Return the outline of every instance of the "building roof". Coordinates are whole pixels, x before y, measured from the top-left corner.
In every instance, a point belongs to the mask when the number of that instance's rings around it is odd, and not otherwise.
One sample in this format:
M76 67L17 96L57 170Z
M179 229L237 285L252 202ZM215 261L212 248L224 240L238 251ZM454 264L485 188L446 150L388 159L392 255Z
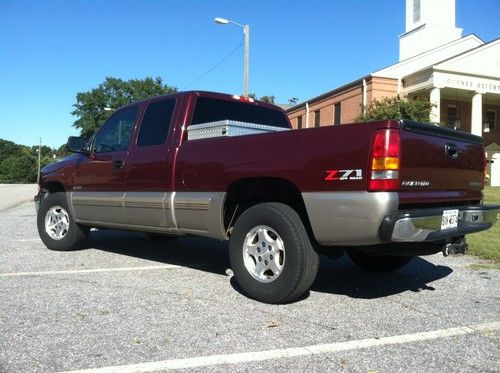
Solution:
M498 67L500 63L500 37L489 42L436 63L413 72L403 77L404 78L420 74L426 71L433 70L447 72L470 75L474 76L492 78L500 78L500 70Z
M474 34L471 34L433 49L427 51L389 66L371 73L373 76L377 76L393 78L400 78L404 76L433 65L481 46L486 43Z
M308 103L316 102L342 91L348 88L360 84L365 79L376 77L399 79L427 69L434 66L437 68L448 62L456 60L462 56L466 56L482 48L497 43L500 39L496 39L490 42L486 43L474 34L471 34L459 39L443 45L379 70L319 95L286 109L287 113L293 112L302 108Z
M285 110L288 113L295 111L300 109L309 103L319 101L323 99L333 95L338 92L340 92L348 88L356 86L360 84L363 80L371 77L371 75L367 75L363 77L350 82L334 89L326 92L320 95L307 100L290 107Z

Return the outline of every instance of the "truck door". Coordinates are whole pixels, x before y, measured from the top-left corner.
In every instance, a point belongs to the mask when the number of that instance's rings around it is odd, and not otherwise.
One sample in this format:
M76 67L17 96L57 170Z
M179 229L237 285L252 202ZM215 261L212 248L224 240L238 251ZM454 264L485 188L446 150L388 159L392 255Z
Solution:
M172 98L168 99L163 98L156 101L150 102L146 108L139 128L131 146L128 160L125 166L125 210L128 224L151 227L171 228L173 226L172 215L170 211L170 198L172 194L172 166L174 162L175 147L172 146L171 124L177 110L176 99Z
M76 218L83 221L110 224L125 224L126 220L123 200L125 191L123 181L124 168L126 161L128 148L138 113L138 106L124 108L118 111L110 117L95 135L91 153L87 160L76 166L73 176L73 190L70 195Z

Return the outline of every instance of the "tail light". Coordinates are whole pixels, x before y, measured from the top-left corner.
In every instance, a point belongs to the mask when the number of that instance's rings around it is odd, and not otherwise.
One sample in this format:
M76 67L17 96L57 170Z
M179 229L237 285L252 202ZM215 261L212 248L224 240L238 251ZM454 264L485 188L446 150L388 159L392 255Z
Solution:
M239 101L243 102L252 103L255 101L253 98L244 96L234 95L233 94L232 98Z
M386 129L376 131L372 142L370 164L371 170L368 189L371 191L382 191L395 190L399 189L400 151L400 135L398 129Z

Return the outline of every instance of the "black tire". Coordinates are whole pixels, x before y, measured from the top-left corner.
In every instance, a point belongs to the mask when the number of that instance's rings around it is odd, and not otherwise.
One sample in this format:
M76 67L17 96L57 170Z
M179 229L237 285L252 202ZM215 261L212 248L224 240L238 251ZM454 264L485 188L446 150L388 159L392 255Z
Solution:
M248 209L238 218L232 233L229 246L230 263L236 280L243 292L249 297L262 302L276 304L290 302L298 298L307 291L315 280L319 264L319 257L312 246L308 235L300 217L295 210L285 204L277 203L261 203ZM261 226L269 228L277 234L284 249L279 253L278 265L282 266L281 271L270 281L271 275L264 281L256 279L245 265L245 255L248 262L250 256L244 253L245 242L253 230ZM262 258L270 254L263 249ZM262 239L257 235L258 246ZM257 265L257 259L253 258L255 265ZM267 259L273 259L273 256L267 256ZM266 276L267 270L261 276Z
M40 201L40 205L37 216L37 226L40 237L42 241L48 249L58 251L68 251L82 248L91 228L75 223L68 207L66 196L64 192L49 193ZM49 210L58 207L62 208L66 214L64 219L66 224L69 226L61 233L62 237L58 239L51 237L47 231L45 223ZM61 209L57 209L55 210L62 211Z
M357 250L348 250L347 253L350 259L359 267L363 270L374 273L385 273L394 271L402 268L409 263L409 261L414 257L410 256L379 255L377 254L369 253Z
M177 236L170 235L166 235L151 233L147 233L145 234L149 237L148 238L154 241L167 242L176 240L179 237Z

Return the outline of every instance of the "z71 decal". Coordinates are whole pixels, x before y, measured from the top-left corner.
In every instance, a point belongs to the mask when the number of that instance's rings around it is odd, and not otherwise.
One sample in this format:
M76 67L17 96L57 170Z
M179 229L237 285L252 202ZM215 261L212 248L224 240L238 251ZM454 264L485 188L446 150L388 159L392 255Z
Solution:
M327 175L324 179L326 181L334 181L357 180L362 180L362 169L346 169L342 170L330 170L326 171Z

